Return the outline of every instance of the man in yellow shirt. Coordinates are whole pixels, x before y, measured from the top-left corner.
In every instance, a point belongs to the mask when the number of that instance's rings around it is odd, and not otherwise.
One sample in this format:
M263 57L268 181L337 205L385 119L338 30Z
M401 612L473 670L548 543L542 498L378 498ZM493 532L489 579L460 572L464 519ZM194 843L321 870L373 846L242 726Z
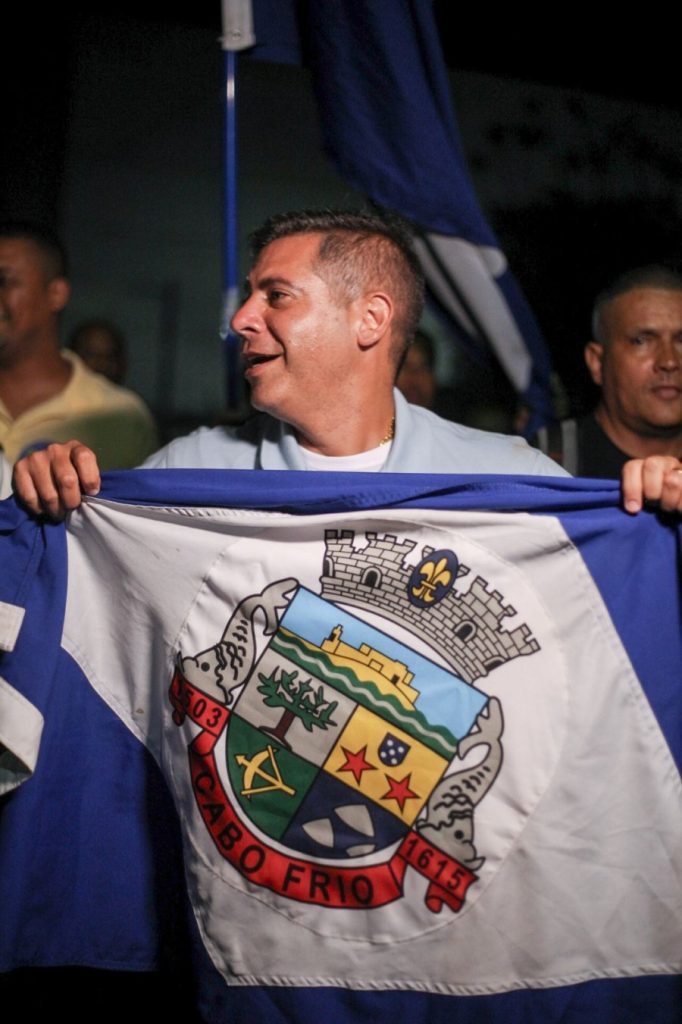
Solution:
M74 437L82 438L97 453L101 465L109 469L134 467L158 446L154 420L140 397L92 372L75 353L59 348L59 318L71 295L64 254L59 242L47 232L28 223L0 222L0 447L9 463L48 443L67 441Z

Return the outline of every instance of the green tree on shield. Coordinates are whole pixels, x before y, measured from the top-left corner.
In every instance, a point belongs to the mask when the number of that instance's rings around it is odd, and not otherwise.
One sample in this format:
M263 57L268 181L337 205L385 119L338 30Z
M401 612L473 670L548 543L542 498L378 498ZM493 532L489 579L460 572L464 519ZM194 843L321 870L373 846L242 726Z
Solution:
M268 707L284 709L277 725L273 728L262 727L262 731L270 735L286 747L291 747L285 738L288 730L297 718L301 721L305 729L311 733L314 727L326 730L329 726L338 724L331 718L339 702L325 700L323 685L314 690L310 679L298 679L298 670L288 671L279 666L279 679L277 676L278 666L268 675L259 672L260 684L257 689L264 697L263 703Z

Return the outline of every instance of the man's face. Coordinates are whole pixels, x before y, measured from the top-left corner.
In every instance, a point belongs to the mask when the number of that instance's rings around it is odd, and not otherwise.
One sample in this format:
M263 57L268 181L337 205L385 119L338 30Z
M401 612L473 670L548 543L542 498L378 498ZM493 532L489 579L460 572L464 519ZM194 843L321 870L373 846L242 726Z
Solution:
M241 336L246 378L251 385L251 399L253 406L297 427L311 417L310 413L322 412L340 402L351 377L355 353L353 304L339 305L326 282L313 268L320 242L319 234L299 234L275 240L262 251L248 278L249 295L232 320L232 329Z
M602 388L602 402L612 419L639 435L653 436L673 433L682 430L682 291L642 287L618 296L604 310L602 324L606 344L590 343L586 351L586 359L594 381Z
M40 251L34 243L27 239L1 238L0 243L0 367L7 367L39 348L53 334L56 315L65 304L68 294L68 284L61 278L50 279Z

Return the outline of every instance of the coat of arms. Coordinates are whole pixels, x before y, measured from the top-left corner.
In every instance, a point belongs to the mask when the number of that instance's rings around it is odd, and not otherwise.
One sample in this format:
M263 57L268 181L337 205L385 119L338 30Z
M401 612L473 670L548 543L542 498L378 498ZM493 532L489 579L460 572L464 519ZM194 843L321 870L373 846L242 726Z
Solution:
M500 621L514 611L479 577L463 596L455 582L469 572L452 551L425 548L416 567L402 564L415 542L367 533L365 546L356 549L352 531L326 531L321 593L313 593L294 578L278 579L238 603L217 643L200 653L179 656L170 694L177 726L188 717L198 728L188 748L193 789L199 811L218 851L252 885L268 889L285 899L349 910L377 908L402 898L406 872L411 868L426 879L425 903L432 912L459 911L484 860L475 843L474 812L502 770L504 721L501 702L473 684L501 664L540 649L526 625L503 631ZM405 641L405 634L417 635L437 657L431 658Z

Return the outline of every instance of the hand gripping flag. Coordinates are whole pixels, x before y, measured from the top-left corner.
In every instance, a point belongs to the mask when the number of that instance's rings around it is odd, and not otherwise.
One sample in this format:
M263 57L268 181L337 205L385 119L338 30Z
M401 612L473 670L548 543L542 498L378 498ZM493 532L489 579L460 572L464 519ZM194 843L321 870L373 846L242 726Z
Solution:
M9 501L0 506L3 575L0 581L0 782L5 792L0 825L0 967L43 964L153 970L180 940L185 892L193 909L187 925L204 1020L353 1021L379 1014L424 1022L644 1020L670 1024L679 1018L682 938L682 709L678 526L649 512L630 518L619 509L615 484L563 480L190 471L114 474L65 526L35 523Z
M311 70L326 152L347 181L377 204L399 213L415 224L417 248L432 299L453 334L480 363L493 351L517 393L532 411L529 433L553 417L548 352L534 317L510 271L503 252L480 207L471 182L457 128L448 78L430 0L317 0L313 3L254 0L255 56L290 63L305 63Z

